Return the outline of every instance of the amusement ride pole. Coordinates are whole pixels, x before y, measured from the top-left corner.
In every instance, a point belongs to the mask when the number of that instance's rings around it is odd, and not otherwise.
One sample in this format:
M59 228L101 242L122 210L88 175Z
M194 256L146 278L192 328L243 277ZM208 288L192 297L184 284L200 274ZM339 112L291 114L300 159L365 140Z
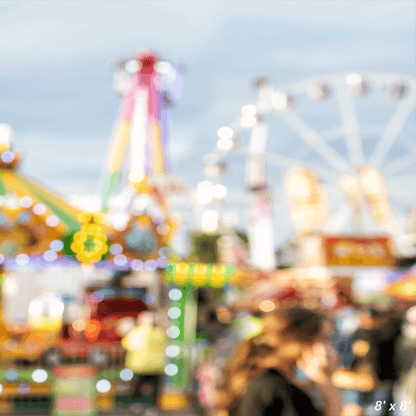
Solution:
M266 148L268 133L268 129L267 116L271 109L271 95L273 91L273 87L267 78L257 78L254 82L254 86L259 92L259 100L257 104L257 122L252 131L246 168L246 176L247 184L250 194L250 216L249 235L250 257L252 267L259 270L270 271L275 268L273 225L271 213L271 193L267 186L266 173Z

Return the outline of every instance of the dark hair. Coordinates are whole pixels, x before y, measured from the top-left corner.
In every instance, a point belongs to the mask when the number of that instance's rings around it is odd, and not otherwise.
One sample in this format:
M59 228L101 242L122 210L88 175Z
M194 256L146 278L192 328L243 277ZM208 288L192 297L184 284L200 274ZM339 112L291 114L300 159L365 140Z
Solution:
M263 330L259 335L240 343L224 371L222 382L217 392L216 408L225 414L235 407L243 394L249 380L272 367L271 361L276 358L281 347L291 342L296 342L302 344L312 344L318 339L322 332L325 318L319 313L302 307L293 308L282 308L265 315L263 321ZM285 357L286 363L293 366L299 357L300 352L290 357Z
M112 286L116 287L117 288L122 288L122 282L123 278L124 278L131 275L132 273L132 269L129 269L125 270L116 270L112 276L111 281Z

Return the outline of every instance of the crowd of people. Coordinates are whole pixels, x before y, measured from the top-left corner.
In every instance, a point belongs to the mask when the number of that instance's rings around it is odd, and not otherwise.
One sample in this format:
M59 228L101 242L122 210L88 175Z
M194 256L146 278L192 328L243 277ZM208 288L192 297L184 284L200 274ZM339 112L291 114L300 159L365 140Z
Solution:
M242 341L236 336L232 342L232 331L225 332L213 350L213 357L199 370L200 396L208 416L255 416L259 415L288 416L319 415L328 416L357 416L416 415L415 403L416 391L416 307L410 302L395 302L389 305L364 306L356 303L345 293L339 293L337 306L333 308L318 307L306 308L299 297L293 296L289 302L277 303L275 309L264 314L258 311L251 313L262 322L262 329Z
M416 391L416 305L409 303L397 302L388 306L363 306L355 303L350 296L341 293L336 308L307 308L296 296L289 302L282 302L269 312L230 312L234 316L219 335L203 362L195 371L195 380L198 384L200 411L207 416L379 416L395 415L408 416L416 415L415 403ZM156 325L154 312L143 312L139 317L139 325L124 338L122 344L127 351L126 366L134 371L136 380L133 399L138 402L129 409L135 414L143 414L146 408L138 403L146 386L153 392L156 404L164 374L166 339L165 330ZM234 323L248 318L254 320L255 326L242 337Z

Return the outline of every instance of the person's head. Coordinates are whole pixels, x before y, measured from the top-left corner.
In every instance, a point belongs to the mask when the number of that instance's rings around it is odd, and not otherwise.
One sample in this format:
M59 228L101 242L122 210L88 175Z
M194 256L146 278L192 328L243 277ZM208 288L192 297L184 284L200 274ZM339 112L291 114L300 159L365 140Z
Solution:
M279 309L265 315L263 321L263 329L260 334L248 340L242 342L237 348L225 371L222 385L218 392L217 400L218 410L229 410L234 407L243 393L249 379L262 372L272 368L280 371L285 374L291 374L297 362L302 356L302 351L323 340L326 328L324 324L324 319L319 313L300 307Z
M360 311L359 316L359 323L361 328L366 329L373 329L379 326L380 324L383 320L383 316L381 312L374 308L370 307L371 308L364 308Z
M138 324L138 325L145 326L153 326L155 323L155 317L153 312L149 311L144 311L140 313L137 320Z
M370 345L367 341L361 340L356 340L352 345L352 351L354 355L361 358L366 356L369 352L370 350Z

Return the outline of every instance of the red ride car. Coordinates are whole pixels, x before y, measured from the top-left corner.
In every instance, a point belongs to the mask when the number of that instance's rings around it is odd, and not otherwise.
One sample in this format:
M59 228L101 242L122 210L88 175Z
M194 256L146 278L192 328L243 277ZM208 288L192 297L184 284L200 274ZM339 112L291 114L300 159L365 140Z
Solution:
M78 320L71 325L64 325L62 335L57 346L47 350L45 354L45 365L54 366L68 359L77 360L87 358L91 364L101 367L106 367L113 361L124 362L124 350L120 343L122 336L136 325L137 316L143 311L148 310L146 293L143 289L135 288L119 288L109 286L100 288L95 288L94 292L86 296L85 306L87 310L86 317L82 320Z

